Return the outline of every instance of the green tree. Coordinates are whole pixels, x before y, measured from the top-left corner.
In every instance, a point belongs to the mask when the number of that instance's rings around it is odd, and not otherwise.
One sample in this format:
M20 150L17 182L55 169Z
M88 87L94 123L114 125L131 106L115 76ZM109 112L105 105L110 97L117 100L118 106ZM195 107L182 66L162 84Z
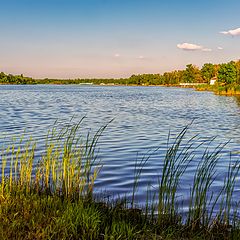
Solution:
M202 68L201 71L201 75L205 82L209 83L211 79L215 76L216 76L216 69L214 65L210 63L205 63Z
M189 64L186 66L186 70L184 71L183 78L184 82L191 83L199 83L203 82L202 76L201 75L201 71L198 69L199 68L191 64Z
M218 72L218 81L223 83L226 84L232 84L237 82L237 66L235 62L233 61L232 61L228 63L221 64L219 69Z
M237 81L236 79L237 84L240 84L240 61L239 59L236 63L237 73Z

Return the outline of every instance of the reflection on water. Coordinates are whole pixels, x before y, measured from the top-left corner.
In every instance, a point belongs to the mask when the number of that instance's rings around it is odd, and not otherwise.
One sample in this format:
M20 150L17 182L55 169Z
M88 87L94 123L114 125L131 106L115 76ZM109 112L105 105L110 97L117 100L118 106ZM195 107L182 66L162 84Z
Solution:
M237 104L238 104L239 107L240 105L240 96L234 96L235 99Z
M51 127L55 120L62 122L68 122L73 115L77 121L86 116L85 120L82 125L83 131L88 130L96 131L101 126L108 123L111 119L115 119L107 128L100 141L100 150L99 155L104 166L96 184L96 191L102 190L115 195L128 195L132 188L134 167L137 155L142 156L150 150L160 146L158 153L152 156L144 169L139 183L138 200L143 202L146 197L146 187L150 184L155 188L161 167L166 146L169 130L174 134L179 133L183 127L192 122L188 134L188 138L198 135L199 141L205 141L212 137L217 137L210 147L215 147L220 143L231 141L225 149L219 165L219 172L214 187L218 189L225 173L230 149L235 154L240 151L240 97L232 97L217 96L208 92L196 92L190 89L155 87L121 87L81 86L0 86L0 119L1 133L0 144L6 143L12 136L22 135L25 130L27 136L31 135L38 139L38 153L40 157L47 130ZM180 190L182 200L187 200L188 190L191 185L195 167L203 152L201 148L196 153L195 160L185 174Z

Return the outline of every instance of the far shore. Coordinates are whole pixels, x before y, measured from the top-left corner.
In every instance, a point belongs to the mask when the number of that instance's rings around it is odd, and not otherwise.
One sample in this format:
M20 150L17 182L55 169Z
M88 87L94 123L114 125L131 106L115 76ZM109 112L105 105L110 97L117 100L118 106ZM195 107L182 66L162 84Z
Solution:
M240 91L234 89L226 85L224 89L219 89L219 85L211 85L204 83L197 83L189 84L191 83L185 84L160 84L155 85L151 84L123 84L109 83L105 84L101 83L100 84L92 83L80 83L82 84L76 83L66 83L66 81L65 80L62 84L60 81L56 82L46 83L41 83L39 79L38 83L32 84L28 84L4 83L0 83L0 85L51 85L72 85L89 86L93 86L114 87L163 87L167 87L186 88L190 88L195 90L201 92L207 91L212 92L217 95L226 96L240 96Z

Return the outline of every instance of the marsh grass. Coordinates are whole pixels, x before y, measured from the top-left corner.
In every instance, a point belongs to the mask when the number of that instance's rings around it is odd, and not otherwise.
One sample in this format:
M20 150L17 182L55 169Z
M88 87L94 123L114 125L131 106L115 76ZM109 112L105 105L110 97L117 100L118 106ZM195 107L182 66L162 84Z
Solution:
M165 157L163 161L163 166L160 174L158 180L159 184L158 185L158 222L159 226L163 227L167 221L169 225L177 224L180 219L177 213L177 206L176 195L179 184L180 178L185 172L188 166L192 160L194 155L192 151L193 140L194 138L187 142L183 148L181 148L181 143L187 131L188 127L185 127L179 134L171 145L169 145L169 141L170 133L168 139L168 146Z
M21 145L22 140L17 146L13 145L2 150L1 159L1 193L3 197L5 192L9 192L21 190L27 193L31 191L40 192L45 192L52 195L58 195L67 198L78 198L82 196L90 196L93 189L94 183L101 168L101 164L96 157L96 146L100 137L106 126L100 128L93 136L88 132L84 138L79 134L80 126L83 120L83 118L79 123L58 129L55 127L49 132L47 137L44 151L37 161L37 165L35 167L36 161L35 157L36 143L31 138ZM6 168L7 167L8 174L5 176Z
M240 239L239 210L240 201L233 197L238 188L239 172L240 168L239 162L229 156L229 164L223 181L219 191L215 193L213 185L218 175L217 168L223 150L226 144L221 144L214 149L210 149L215 140L211 138L200 160L196 155L198 148L203 147L203 143L198 143L197 135L188 141L186 135L189 127L185 127L172 141L170 132L168 137L166 154L164 158L159 157L161 168L158 178L158 187L156 192L149 183L144 208L137 208L136 196L141 175L151 156L158 153L159 148L149 153L136 162L133 177L132 197L129 199L125 198L112 201L101 198L97 200L94 195L94 183L102 166L97 156L98 150L98 142L107 125L100 128L95 134L87 133L83 136L80 132L83 119L76 124L69 123L66 127L59 128L56 124L48 134L44 150L40 156L36 154L37 144L33 139L26 140L20 139L18 143L2 149L0 162L1 172L0 195L0 239L118 239ZM189 189L189 204L188 211L185 215L181 213L179 190L182 179L188 168L194 161L198 161L192 185Z
M224 85L220 84L210 85L206 84L202 85L201 84L197 86L196 85L195 88L197 91L211 91L218 95L232 96L236 95L240 95L240 85L238 84L230 84Z

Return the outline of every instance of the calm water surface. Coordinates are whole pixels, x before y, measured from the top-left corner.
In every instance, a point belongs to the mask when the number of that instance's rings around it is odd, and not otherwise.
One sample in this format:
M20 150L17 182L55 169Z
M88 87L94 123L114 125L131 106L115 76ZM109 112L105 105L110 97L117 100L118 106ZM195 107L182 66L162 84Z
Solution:
M69 121L72 116L80 120L83 116L87 116L83 124L83 128L95 130L114 119L105 131L99 143L100 150L99 155L104 166L96 184L96 191L105 191L111 195L124 195L128 196L132 189L134 168L136 159L140 158L150 150L160 146L159 151L150 158L142 173L137 197L139 202L143 203L146 197L146 187L150 184L153 191L157 186L157 178L161 171L162 161L166 146L167 139L170 129L173 135L179 133L182 128L193 121L187 135L189 138L197 134L202 142L212 137L217 137L210 147L215 147L220 143L230 141L224 151L218 167L219 172L214 186L217 191L226 172L230 150L235 156L240 150L240 100L234 97L216 96L209 92L197 92L190 89L155 87L115 87L87 86L63 86L39 85L37 86L0 86L0 129L1 133L0 146L9 141L9 136L17 136L22 134L31 135L40 142L38 149L40 155L42 143L43 146L47 131L53 124L56 119L63 123ZM204 150L199 149L195 160L191 165L184 176L179 191L180 198L185 201L191 185L195 167Z

